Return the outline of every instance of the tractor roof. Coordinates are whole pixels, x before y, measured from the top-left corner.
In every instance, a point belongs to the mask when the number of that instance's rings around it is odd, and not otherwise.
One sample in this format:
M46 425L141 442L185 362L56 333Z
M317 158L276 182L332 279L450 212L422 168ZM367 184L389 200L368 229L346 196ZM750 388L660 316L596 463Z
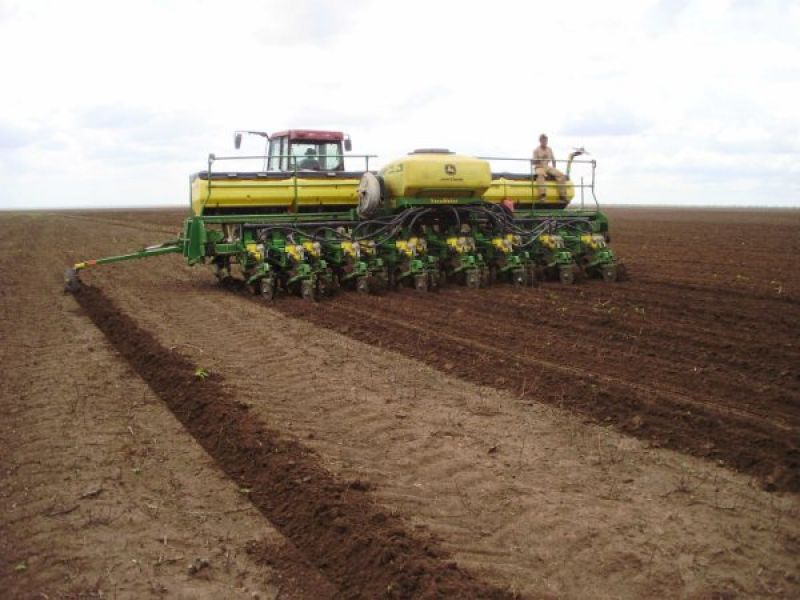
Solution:
M291 141L313 140L314 141L340 141L344 139L344 135L342 132L334 131L295 129L287 130L273 133L271 137L277 137L288 136Z

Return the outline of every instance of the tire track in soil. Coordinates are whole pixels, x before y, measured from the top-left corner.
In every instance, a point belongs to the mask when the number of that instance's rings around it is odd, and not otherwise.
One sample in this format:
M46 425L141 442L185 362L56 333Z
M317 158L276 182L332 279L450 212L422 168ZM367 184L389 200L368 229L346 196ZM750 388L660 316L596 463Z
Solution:
M517 356L515 360L533 367L555 371L584 380L596 381L619 388L626 388L645 395L644 402L649 405L654 404L648 397L680 403L695 410L699 409L713 413L728 412L739 419L757 421L761 426L774 427L788 431L792 428L782 423L775 423L757 415L733 408L726 408L710 402L691 397L678 391L662 388L657 388L579 367L554 362L530 356ZM438 332L447 341L489 355L499 359L505 352L482 342L443 332ZM366 320L371 319L388 323L390 328L402 327L420 334L421 339L426 333L426 328L396 319L376 317L374 313L350 307L350 313L359 315Z
M110 343L166 404L179 420L232 479L248 492L251 502L324 574L338 587L342 598L466 598L511 599L519 596L480 581L454 563L435 540L408 534L399 519L382 511L367 494L368 486L359 481L347 483L338 481L319 465L318 459L307 449L263 425L245 406L229 396L220 377L199 379L188 359L160 345L155 338L122 312L97 288L85 285L76 295L77 301ZM256 559L269 563L272 559L270 548L253 547Z
M657 325L656 336L649 332L644 338L629 330L624 322L608 326L596 315L587 314L585 305L569 305L572 316L568 322L555 310L539 306L533 312L520 295L507 296L502 293L510 290L492 290L492 305L476 303L474 297L449 294L446 302L422 297L414 300L429 322L446 336L455 313L462 322L470 323L468 337L491 341L496 335L495 324L487 322L486 315L490 313L495 321L524 322L526 326L513 333L517 349L536 348L540 346L542 333L546 331L554 338L569 342L547 347L547 356L551 365L568 366L581 355L580 361L591 360L579 370L606 372L620 369L631 382L650 388L651 380L644 371L631 372L626 369L629 358L625 357L632 337L637 339L637 351L648 353L649 366L661 374L661 386L665 391L670 386L679 395L688 397L689 393L705 397L709 379L713 378L716 398L735 399L739 407L731 407L731 402L719 403L736 411L745 406L753 414L759 414L775 422L784 396L793 390L796 401L798 386L788 378L784 379L782 388L771 393L755 395L727 374L733 369L739 373L746 372L751 381L769 382L763 368L766 353L744 349L736 342L737 353L729 358L723 347L712 351L696 350L697 327L690 329L690 335L676 339L670 332L679 327ZM685 375L693 365L706 363L706 356L713 356L714 367L720 367L719 372L708 373L703 379L687 379ZM790 352L779 355L769 355L773 373L788 372L794 364ZM377 314L405 321L408 316L388 302L373 306ZM602 362L591 361L601 338L603 345ZM742 354L758 357L759 363L741 360ZM679 353L665 351L668 343L680 349ZM784 416L791 421L794 414L791 404ZM769 395L769 409L765 415L763 397ZM716 331L718 337L724 337L724 332Z
M344 294L316 310L283 297L274 306L279 310L374 345L390 348L477 383L512 390L529 398L568 407L637 437L702 457L723 461L739 471L756 475L768 489L800 491L800 457L795 433L798 423L798 348L791 323L800 317L793 297L768 297L758 292L683 283L649 277L643 272L642 277L617 287L588 285L572 288L548 287L547 291L560 297L553 307L539 300L533 312L527 292L497 286L489 299L462 289L422 298L403 293L375 298ZM371 313L424 324L434 330L453 333L497 347L491 358L456 344L430 344L433 336L407 332L372 321L356 323L350 309L369 307ZM612 373L620 379L667 391L664 404L654 403L647 390L608 385L595 389L595 381L542 368L535 370L514 365L519 354L545 357L552 363L576 366L596 373ZM622 307L646 306L647 312L644 335L631 320L608 319L591 311L593 303L610 300ZM692 364L708 364L711 368L698 378L685 375ZM711 407L710 411L680 401L683 396ZM560 303L569 309L570 320L557 313ZM514 325L493 328L498 320L510 319ZM542 347L542 340L557 339L555 344ZM724 415L727 407L740 415Z
M637 277L637 283L644 286L650 286L658 289L665 287L681 292L702 292L713 294L715 290L703 282L686 283L671 281L662 278L652 277ZM757 300L782 304L787 304L796 306L800 305L800 299L789 295L777 296L754 292L752 291L746 292L730 289L725 294L730 298L746 301L751 300ZM738 266L738 263L732 263L731 266Z
M652 388L652 372L659 373L659 389L674 392L683 397L710 398L723 410L746 411L785 428L787 423L799 424L796 407L800 402L800 378L782 377L793 372L800 359L791 348L781 348L782 352L769 353L736 340L724 341L722 346L707 351L698 340L706 325L666 323L664 317L659 317L657 323L647 322L645 336L636 332L623 320L608 321L591 313L578 296L584 290L566 290L560 295L571 316L568 320L553 307L511 289L492 290L492 301L477 300L473 294L450 293L444 302L436 298L420 297L413 300L430 327L434 326L446 335L453 332L452 322L457 315L459 322L469 323L468 331L457 331L456 336L487 341L516 357L529 356L529 349L541 348L542 333L559 342L545 348L549 363L559 366L577 364L584 370L600 373L618 373L629 382ZM391 302L371 303L376 315L391 316L408 323L408 314ZM630 368L630 362L638 360L630 355L631 339L635 339L637 352L646 354L647 369ZM702 377L685 377L698 364L713 367ZM502 321L525 324L512 332L497 326ZM729 339L726 328L713 327L714 336L721 340ZM516 347L510 348L502 342L502 336L513 341ZM683 337L673 333L684 329L689 329ZM598 343L602 339L602 353L598 353ZM369 304L372 300L366 299L360 304ZM774 386L776 376L781 383ZM713 395L707 392L713 385Z
M62 213L47 213L51 216L85 222L103 226L111 226L138 231L142 231L142 224L126 219L118 219L81 214ZM161 227L156 224L149 224L148 231L170 235L177 238L178 229L169 229ZM126 252L131 251L129 248Z
M800 493L800 453L795 424L797 420L796 403L789 401L794 410L780 413L794 418L788 424L770 415L769 409L748 406L746 390L731 397L697 389L682 390L661 386L657 388L637 380L648 375L648 360L633 360L627 371L613 377L600 376L605 358L583 349L576 355L569 356L547 349L547 360L540 360L524 349L537 347L519 343L527 337L534 344L537 332L524 331L529 322L507 321L518 307L508 306L502 297L492 297L493 314L507 319L477 320L468 310L457 315L453 306L473 305L475 310L482 308L469 289L457 292L470 298L455 298L449 291L447 300L401 292L376 298L346 294L317 306L295 299L282 299L273 306L288 316L301 318L359 340L405 354L476 383L506 389L524 397L566 407L600 421L612 424L623 432L689 454L725 462L730 468L756 476L765 488ZM471 324L469 328L459 327L460 322ZM771 399L767 407L777 404Z

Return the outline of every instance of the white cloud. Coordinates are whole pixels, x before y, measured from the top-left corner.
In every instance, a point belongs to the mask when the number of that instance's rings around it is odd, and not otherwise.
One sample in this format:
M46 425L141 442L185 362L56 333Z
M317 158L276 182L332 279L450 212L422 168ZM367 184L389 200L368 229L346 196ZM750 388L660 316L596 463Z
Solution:
M11 123L0 122L0 149L7 150L13 150L25 147L31 143L31 132L23 128L17 126Z
M579 112L562 127L561 132L568 135L581 136L631 136L644 133L648 125L647 121L631 110L620 106L607 105L598 107L590 107L586 110Z
M545 4L505 0L476 5L456 1L387 3L379 1L247 0L224 3L181 0L128 2L0 1L0 53L6 85L0 99L0 207L185 202L188 173L204 168L207 152L231 153L231 131L240 128L278 130L293 127L341 128L353 135L356 153L378 153L386 161L417 147L442 146L477 155L528 156L540 131L548 131L558 158L573 145L586 145L598 161L600 200L630 202L800 204L797 165L800 153L799 5L791 1L744 2L731 0L622 2L614 5L585 1ZM260 151L258 140L248 140L247 151Z

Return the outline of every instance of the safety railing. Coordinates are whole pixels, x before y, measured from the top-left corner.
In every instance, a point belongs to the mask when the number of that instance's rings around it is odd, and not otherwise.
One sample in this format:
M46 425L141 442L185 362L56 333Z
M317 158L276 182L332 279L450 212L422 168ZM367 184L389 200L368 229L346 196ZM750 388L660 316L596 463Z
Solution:
M313 169L301 167L303 161L311 157L292 155L218 156L209 153L207 171L208 189L204 205L211 199L212 189L219 189L230 188L243 189L279 187L285 187L285 180L279 181L267 181L267 177L277 174L283 174L292 179L293 195L293 208L297 206L300 188L325 188L335 184L337 180L333 179L338 172L343 172L344 159L364 159L364 172L369 171L369 162L371 158L377 158L378 155L368 154L357 155L349 154L326 154L312 157L317 161L337 158L342 168L328 169ZM251 160L262 160L265 167L268 160L277 160L279 164L284 161L291 168L274 170L264 169L253 173L256 178L265 178L265 180L251 183L225 184L224 180L215 182L213 176L213 164L220 161L247 161ZM308 179L301 179L297 174L306 175L318 174L320 178ZM224 170L216 173L224 175ZM359 169L354 173L363 173ZM230 175L238 175L237 172ZM326 181L326 177L332 178ZM354 171L344 171L350 173Z
M585 209L585 195L587 190L590 194L595 205L599 211L599 203L595 194L596 160L572 158L564 160L555 160L556 168L560 165L567 167L561 172L572 183L573 189L577 188L580 192L581 209ZM531 158L495 157L481 156L477 158L491 162L515 163L528 165L525 172L516 172L504 171L516 175L530 177L531 192L533 198L537 192L538 184L536 178L537 163L545 162L545 167L550 167L552 163L548 161L535 160ZM578 165L581 172L577 182L572 176L572 165ZM588 174L588 183L585 181Z
M306 169L299 166L307 156L285 155L219 156L209 153L207 174L208 180L208 190L204 205L211 199L212 189L231 188L243 189L256 188L285 187L285 180L268 182L267 177L285 173L287 179L291 177L293 184L293 206L296 207L301 188L323 188L335 185L336 179L325 181L326 177L333 177L343 169ZM250 183L239 182L227 184L222 180L214 181L213 170L214 163L222 161L247 161L260 159L267 166L267 160L285 160L290 169L271 170L267 169L254 172L256 178L262 177L266 180ZM563 173L580 193L580 207L584 210L587 190L598 211L599 207L595 189L596 179L596 161L576 158L555 161L556 165L566 166ZM529 178L532 198L536 196L538 188L536 169L538 161L528 158L480 156L476 158L490 162L526 164L526 170L522 172L503 171L515 175L519 175ZM379 157L373 154L354 155L350 154L325 154L314 159L338 159L343 168L345 159L364 159L364 171L343 171L349 173L362 173L368 171L370 160ZM572 168L577 164L580 175L578 180L572 176ZM312 179L300 178L298 174L306 175L315 174L320 176ZM547 160L547 167L552 164ZM225 174L223 170L217 174Z

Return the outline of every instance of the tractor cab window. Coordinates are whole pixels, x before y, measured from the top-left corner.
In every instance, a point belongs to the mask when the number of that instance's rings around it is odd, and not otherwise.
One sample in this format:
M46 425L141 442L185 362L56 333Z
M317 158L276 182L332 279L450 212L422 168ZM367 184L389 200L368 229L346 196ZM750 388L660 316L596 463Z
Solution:
M287 152L286 146L287 139L284 135L283 137L275 137L270 140L268 170L273 171L287 171L288 160L285 156Z
M343 165L340 144L337 142L292 142L290 153L292 157L290 167L296 166L297 170L313 170L326 171L343 170Z

